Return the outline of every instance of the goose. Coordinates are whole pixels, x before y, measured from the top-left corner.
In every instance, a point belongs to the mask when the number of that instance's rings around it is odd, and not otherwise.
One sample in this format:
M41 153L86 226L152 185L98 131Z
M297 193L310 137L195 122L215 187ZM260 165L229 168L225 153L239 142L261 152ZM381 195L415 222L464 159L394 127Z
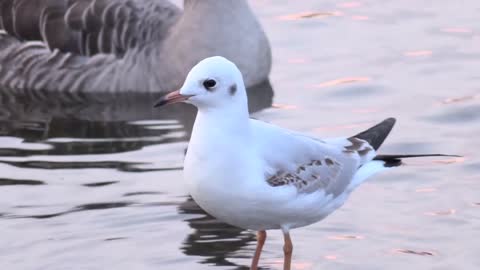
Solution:
M167 0L0 0L0 56L0 90L19 94L45 92L88 93L144 92L153 93L170 91L182 85L183 79L191 68L202 59L215 55L222 55L234 61L244 75L247 88L267 81L271 66L271 49L265 33L246 0L184 0L183 11L173 3Z

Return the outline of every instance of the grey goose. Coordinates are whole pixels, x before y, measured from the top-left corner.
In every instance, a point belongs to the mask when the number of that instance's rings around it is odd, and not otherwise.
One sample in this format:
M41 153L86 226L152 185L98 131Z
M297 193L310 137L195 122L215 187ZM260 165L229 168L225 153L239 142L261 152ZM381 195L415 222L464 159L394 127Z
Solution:
M248 87L267 81L271 66L271 51L266 35L246 0L184 0L183 10L167 0L0 0L0 21L2 30L0 34L0 90L18 93L36 91L52 91L82 93L110 92L165 92L180 87L188 71L200 60L213 55L221 55L232 59L241 69Z

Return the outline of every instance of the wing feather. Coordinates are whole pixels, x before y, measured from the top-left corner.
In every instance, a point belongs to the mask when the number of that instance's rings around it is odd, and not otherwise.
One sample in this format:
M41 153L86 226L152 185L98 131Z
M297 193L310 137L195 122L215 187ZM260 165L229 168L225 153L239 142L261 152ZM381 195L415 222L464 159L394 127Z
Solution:
M148 67L151 57L142 52L149 52L147 44L153 44L155 48L159 47L170 26L179 18L180 10L168 0L37 0L0 0L0 20L4 31L0 31L0 63L0 84L5 90L14 92L24 91L27 96L31 92L43 90L77 92L100 91L106 92L121 91L158 91L156 77L154 69L134 69L135 66Z
M0 21L3 29L9 34L22 41L30 41L35 40L45 42L50 50L58 49L63 52L71 52L89 56L98 53L112 53L118 57L124 55L128 49L134 46L141 46L154 40L161 41L165 36L170 28L180 16L181 10L168 0L159 1L155 0L71 0L67 1L61 0L2 0L0 4Z
M374 158L375 152L368 143L360 139L349 139L321 140L274 126L260 121L252 120L256 134L255 139L258 143L258 148L265 161L265 180L271 187L288 187L295 188L299 194L307 194L320 191L337 196L343 193L347 188L360 166Z

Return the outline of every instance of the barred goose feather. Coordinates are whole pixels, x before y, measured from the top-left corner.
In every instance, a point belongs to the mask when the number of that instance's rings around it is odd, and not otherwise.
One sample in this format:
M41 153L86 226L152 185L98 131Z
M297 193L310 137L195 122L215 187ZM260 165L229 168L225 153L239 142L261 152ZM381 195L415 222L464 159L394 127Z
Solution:
M190 68L203 58L215 55L222 55L232 59L243 72L247 86L253 86L267 80L271 65L271 55L269 43L261 27L246 0L184 0L184 11L167 0L0 0L0 25L3 30L0 34L0 89L18 94L29 91L92 92L166 92L179 87Z

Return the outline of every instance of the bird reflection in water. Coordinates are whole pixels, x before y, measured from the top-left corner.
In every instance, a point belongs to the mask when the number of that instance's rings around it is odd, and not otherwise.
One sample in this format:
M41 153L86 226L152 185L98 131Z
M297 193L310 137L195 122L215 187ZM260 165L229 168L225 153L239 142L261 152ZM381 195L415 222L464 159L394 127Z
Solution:
M153 109L153 101L158 98L158 94L146 93L125 93L121 94L101 93L90 94L84 93L30 92L28 96L22 95L16 96L8 95L0 91L0 136L10 136L24 138L26 142L43 141L50 138L66 138L85 139L80 146L74 143L68 144L69 149L61 148L60 144L52 142L53 149L40 154L90 154L114 153L137 150L147 145L188 140L195 119L196 109L189 105L179 104L166 109L159 110ZM267 81L248 89L250 111L254 112L272 106L273 90L268 80ZM171 123L167 123L165 128L147 129L140 125L132 125L131 122L143 120L175 120L182 126L178 128L171 128ZM183 131L185 136L160 142L156 141L142 140L142 137L157 136L165 135L175 131ZM14 153L10 155L19 155L24 156L30 153ZM89 143L88 139L101 139ZM124 140L128 138L135 138L139 140ZM6 150L2 149L2 155ZM107 143L108 138L112 141ZM121 140L111 140L116 138Z
M237 269L249 269L249 266L240 266L228 260L228 258L237 258L248 257L247 252L243 257L241 250L248 246L254 247L256 240L255 235L247 231L227 224L220 221L209 215L203 210L189 197L185 202L180 205L178 209L181 214L191 214L199 216L185 220L194 231L187 236L181 248L184 254L191 256L199 256L204 258L201 263L219 266L237 266Z

